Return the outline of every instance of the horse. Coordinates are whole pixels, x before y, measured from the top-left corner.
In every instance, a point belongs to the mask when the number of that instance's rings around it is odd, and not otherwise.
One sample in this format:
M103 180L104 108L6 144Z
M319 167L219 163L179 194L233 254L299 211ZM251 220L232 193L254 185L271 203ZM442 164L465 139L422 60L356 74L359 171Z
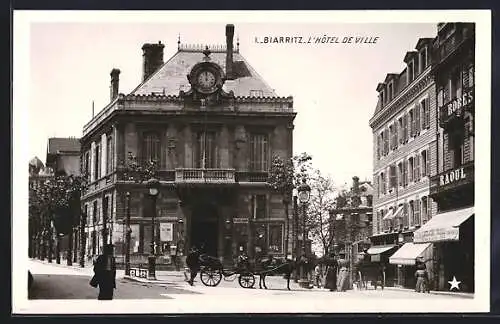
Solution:
M265 281L266 276L276 274L284 276L287 281L287 289L290 290L290 283L291 275L296 266L296 262L288 259L276 259L271 256L265 259L260 260L259 265L260 263L261 271L258 273L259 277L259 289L262 289L262 285L266 290L267 288Z

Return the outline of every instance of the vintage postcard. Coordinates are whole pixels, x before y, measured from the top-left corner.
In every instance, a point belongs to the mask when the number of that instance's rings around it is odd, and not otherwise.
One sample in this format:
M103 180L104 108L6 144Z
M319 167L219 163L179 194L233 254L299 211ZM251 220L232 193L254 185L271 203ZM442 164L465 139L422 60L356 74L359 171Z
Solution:
M99 313L270 313L489 312L490 274L490 146L491 12L487 11L386 11L172 12L14 11L14 95L13 270L13 312L18 314Z

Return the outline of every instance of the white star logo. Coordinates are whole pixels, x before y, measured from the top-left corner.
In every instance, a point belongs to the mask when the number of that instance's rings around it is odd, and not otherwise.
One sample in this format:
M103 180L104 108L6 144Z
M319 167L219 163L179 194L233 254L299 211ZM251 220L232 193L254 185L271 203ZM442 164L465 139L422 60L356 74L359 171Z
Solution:
M457 288L455 289L460 290L459 285L461 282L462 281L457 281L455 276L454 276L452 281L448 281L449 284L451 285L450 290L453 290L453 288Z

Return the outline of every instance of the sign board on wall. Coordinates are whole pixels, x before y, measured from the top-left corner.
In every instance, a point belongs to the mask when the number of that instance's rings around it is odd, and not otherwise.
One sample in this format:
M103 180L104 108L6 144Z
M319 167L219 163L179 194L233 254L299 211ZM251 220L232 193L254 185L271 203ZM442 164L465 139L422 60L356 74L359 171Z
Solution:
M459 227L451 227L449 228L434 228L427 230L422 229L414 232L414 242L417 243L435 242L440 241L455 241L459 240Z
M173 223L160 223L160 240L163 241L173 241Z
M236 224L241 224L248 223L248 218L233 218L233 223Z

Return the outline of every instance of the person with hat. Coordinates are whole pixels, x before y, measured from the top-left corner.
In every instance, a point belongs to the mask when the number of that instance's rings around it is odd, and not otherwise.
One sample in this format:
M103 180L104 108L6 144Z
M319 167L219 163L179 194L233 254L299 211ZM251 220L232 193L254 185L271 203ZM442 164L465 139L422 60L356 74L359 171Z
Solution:
M99 255L96 260L94 264L94 276L92 279L90 284L94 287L99 286L99 291L98 300L113 300L113 293L116 286L116 266L115 259L113 255L113 244L106 244L103 248L103 254Z
M330 290L331 291L335 291L337 288L337 262L334 253L330 253L328 257L326 258L325 259L325 263L327 267L326 274L325 284L325 288Z

